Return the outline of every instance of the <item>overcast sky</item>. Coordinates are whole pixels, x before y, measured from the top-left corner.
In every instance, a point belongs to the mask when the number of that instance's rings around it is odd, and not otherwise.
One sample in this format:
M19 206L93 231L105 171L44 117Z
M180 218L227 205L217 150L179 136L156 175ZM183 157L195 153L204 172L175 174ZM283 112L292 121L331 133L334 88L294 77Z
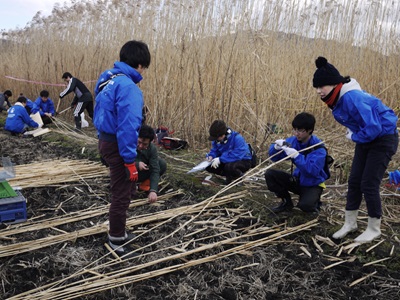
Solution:
M0 0L0 30L4 29L9 30L9 29L24 28L27 23L31 21L38 11L41 11L43 15L47 16L50 15L55 3L59 3L62 5L65 3L69 4L71 0Z

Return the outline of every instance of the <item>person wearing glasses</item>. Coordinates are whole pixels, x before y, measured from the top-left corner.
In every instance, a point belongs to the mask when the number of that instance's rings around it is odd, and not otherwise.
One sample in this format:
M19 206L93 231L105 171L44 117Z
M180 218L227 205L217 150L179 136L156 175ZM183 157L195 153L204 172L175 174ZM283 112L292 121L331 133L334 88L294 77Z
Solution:
M347 128L346 138L350 141L355 143L354 155L348 180L348 188L345 211L345 218L343 227L332 235L334 239L341 239L358 228L357 222L358 212L363 198L365 199L368 215L368 222L367 229L360 235L353 240L359 243L367 243L381 236L381 225L382 207L379 188L383 177L390 161L397 150L399 141L397 126L398 118L393 110L387 106L378 98L362 90L358 82L349 76L342 76L336 68L328 62L326 58L319 56L315 62L317 68L313 77L313 86L323 102L329 107L336 121Z
M293 131L293 135L285 139L278 139L269 147L269 155L274 162L287 158L292 160L292 172L290 173L277 169L268 169L265 174L265 178L268 189L281 199L280 204L272 209L273 212L278 213L291 210L294 206L290 192L299 195L297 207L305 212L318 213L322 204L320 199L322 192L325 187L325 181L328 177L324 169L327 152L320 139L313 134L315 123L315 117L307 112L303 112L295 116L292 122ZM317 144L321 145L310 151L298 152ZM293 171L293 164L295 167Z
M251 168L251 161L252 157L249 146L242 135L228 127L223 120L215 120L209 128L209 140L212 141L212 146L210 150L206 155L206 160L212 163L206 169L208 172L226 177L225 184L229 184L234 180L240 177Z

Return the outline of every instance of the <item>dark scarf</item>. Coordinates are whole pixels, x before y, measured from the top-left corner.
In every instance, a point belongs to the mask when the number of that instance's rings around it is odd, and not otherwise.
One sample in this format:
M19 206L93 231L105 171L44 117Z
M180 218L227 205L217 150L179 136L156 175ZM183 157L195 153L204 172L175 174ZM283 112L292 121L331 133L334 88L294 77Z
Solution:
M339 83L326 97L320 99L323 101L327 104L330 109L333 109L335 106L337 102L339 97L339 93L343 85L343 83Z

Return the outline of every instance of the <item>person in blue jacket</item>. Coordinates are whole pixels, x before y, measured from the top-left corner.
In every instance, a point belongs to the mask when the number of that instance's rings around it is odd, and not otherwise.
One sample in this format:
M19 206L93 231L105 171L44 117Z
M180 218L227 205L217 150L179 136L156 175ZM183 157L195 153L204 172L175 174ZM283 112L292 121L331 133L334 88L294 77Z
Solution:
M370 242L381 235L381 224L382 210L379 190L381 182L392 156L396 153L398 146L397 116L392 109L382 103L380 99L362 90L357 81L349 76L343 77L336 68L323 57L318 57L315 62L317 69L314 74L313 81L313 86L323 102L330 108L336 121L347 128L346 138L355 143L354 155L348 182L348 190L345 211L345 221L343 227L332 235L336 239L345 237L349 233L357 230L357 220L358 212L363 196L366 202L368 214L368 224L366 229L362 234L355 238L356 242L363 243Z
M215 120L211 125L209 129L209 140L212 141L212 146L208 154L206 154L206 159L212 164L206 168L206 171L226 177L226 184L230 183L234 180L240 177L251 168L251 162L252 156L248 145L242 135L228 127L223 120Z
M24 96L23 92L18 95L21 97L25 97L26 99L27 100L25 108L28 114L29 115L37 113L39 110L39 109L35 102Z
M276 196L282 199L281 203L272 209L275 213L291 210L294 206L289 191L299 196L297 207L305 212L318 213L320 208L321 202L320 198L325 185L325 181L328 177L324 170L325 160L327 153L320 139L313 134L316 120L313 115L303 111L292 120L293 134L290 138L276 140L269 148L269 153L272 161L278 161L286 157L291 160L296 167L292 174L281 170L272 169L268 169L265 174L265 178L268 189L276 194Z
M42 90L40 93L39 97L35 100L35 104L37 105L38 109L39 112L43 122L45 125L48 124L52 123L52 118L55 114L55 110L54 103L50 97L49 99L49 92L46 90ZM35 112L30 112L33 113Z
M17 101L14 106L13 106L8 110L8 114L6 120L4 129L10 132L14 135L21 134L26 131L28 127L37 128L41 126L31 119L27 112L25 108L27 100L25 97L22 96L17 99Z
M119 255L124 255L135 250L126 245L132 237L125 232L126 218L126 213L130 203L131 191L138 179L138 172L135 162L137 156L138 136L142 121L143 96L138 84L142 79L142 74L150 66L151 56L147 45L140 41L131 40L125 43L120 50L120 61L114 62L114 68L104 71L100 76L95 88L96 102L94 114L94 125L98 131L99 141L99 151L103 160L110 167L111 189L111 203L109 211L109 229L108 242L111 248Z

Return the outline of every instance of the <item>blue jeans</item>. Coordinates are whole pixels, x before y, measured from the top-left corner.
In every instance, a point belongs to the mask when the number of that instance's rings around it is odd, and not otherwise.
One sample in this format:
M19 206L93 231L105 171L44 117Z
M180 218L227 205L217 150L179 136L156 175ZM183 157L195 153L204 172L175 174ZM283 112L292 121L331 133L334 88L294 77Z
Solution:
M346 210L358 210L361 204L363 194L365 199L369 217L376 218L380 218L382 215L382 211L380 195L379 191L381 182L392 156L396 153L399 140L397 131L395 134L387 135L380 137L369 143L356 144L352 166L348 182L348 188Z

